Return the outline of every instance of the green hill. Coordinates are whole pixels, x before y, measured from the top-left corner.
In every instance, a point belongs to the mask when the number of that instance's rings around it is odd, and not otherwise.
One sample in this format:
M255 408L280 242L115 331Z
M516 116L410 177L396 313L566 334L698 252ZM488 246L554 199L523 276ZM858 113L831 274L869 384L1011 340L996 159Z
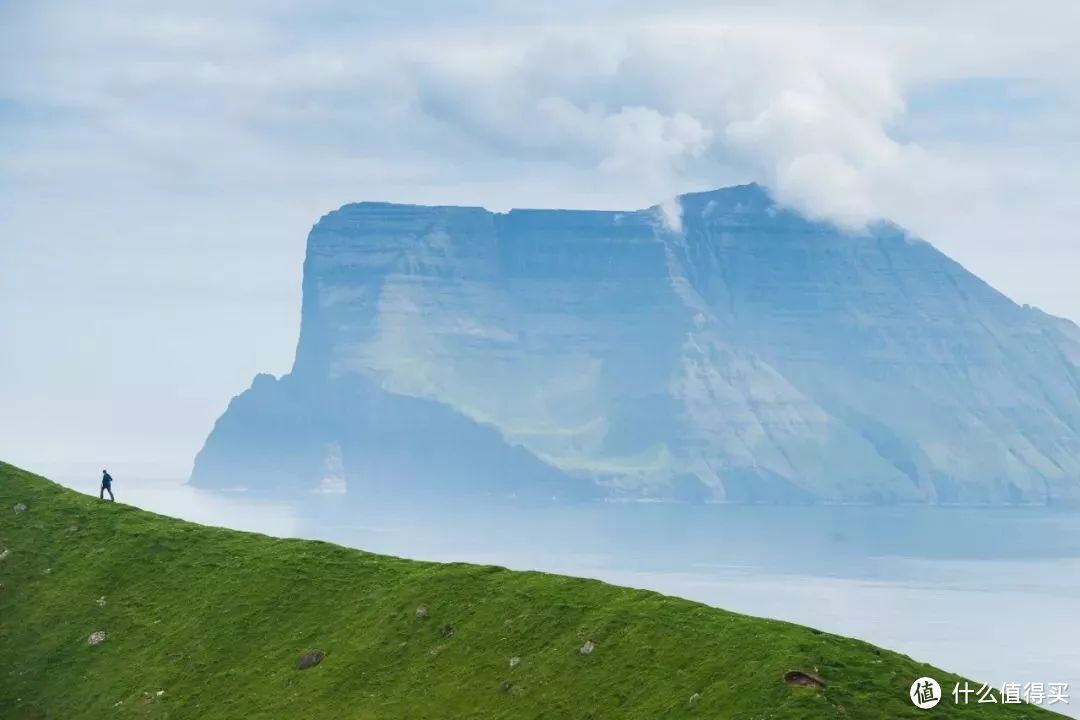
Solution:
M917 710L908 701L908 687L920 675L934 676L949 693L958 677L865 643L785 623L744 616L679 599L587 580L461 564L435 564L375 555L320 542L288 540L195 525L79 494L0 462L0 718L346 719L559 718L751 718L1053 717L1038 708L1014 705L954 705L949 697L931 712ZM821 677L825 687L788 685L784 678L790 670ZM321 664L298 670L298 658L316 648L326 654ZM101 644L88 642L96 632L106 633Z

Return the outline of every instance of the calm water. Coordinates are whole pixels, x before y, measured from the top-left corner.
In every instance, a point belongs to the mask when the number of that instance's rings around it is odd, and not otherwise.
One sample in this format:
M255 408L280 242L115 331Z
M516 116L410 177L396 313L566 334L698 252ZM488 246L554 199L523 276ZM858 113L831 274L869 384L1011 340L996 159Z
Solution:
M306 496L288 504L259 502L242 493L208 493L177 483L122 481L115 487L121 501L199 522L286 536L324 539L377 552L424 559L469 561L597 578L618 584L651 589L750 614L783 619L866 640L997 686L1007 682L1069 682L1072 702L1053 709L1080 718L1080 514L1032 510L825 507L799 508L606 504L534 509L447 504L349 507L340 496ZM96 480L67 483L86 492L96 492Z

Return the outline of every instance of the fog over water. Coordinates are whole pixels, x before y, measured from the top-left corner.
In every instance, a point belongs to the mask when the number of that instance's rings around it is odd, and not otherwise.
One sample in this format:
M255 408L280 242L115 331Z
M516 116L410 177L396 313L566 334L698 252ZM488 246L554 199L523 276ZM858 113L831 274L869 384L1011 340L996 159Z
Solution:
M607 503L523 507L503 502L451 502L413 497L373 505L346 495L305 495L283 500L262 500L245 491L218 493L199 490L183 483L120 476L114 486L119 500L156 512L200 522L280 536L321 539L374 552L438 561L468 561L596 578L621 585L646 588L753 615L782 619L863 639L995 686L1010 682L1069 682L1073 701L1052 709L1080 718L1080 635L1074 617L1080 602L1080 514L1033 509L971 509L919 507L789 507ZM96 495L97 479L64 478L67 486Z

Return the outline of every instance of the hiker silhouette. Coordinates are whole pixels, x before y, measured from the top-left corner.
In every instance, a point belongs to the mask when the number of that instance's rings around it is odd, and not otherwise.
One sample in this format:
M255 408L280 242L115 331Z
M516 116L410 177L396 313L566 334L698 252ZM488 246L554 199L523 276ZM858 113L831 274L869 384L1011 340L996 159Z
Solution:
M103 469L102 473L101 486L99 495L100 499L104 500L104 495L107 491L109 495L109 500L114 502L115 500L111 487L113 479L106 470Z

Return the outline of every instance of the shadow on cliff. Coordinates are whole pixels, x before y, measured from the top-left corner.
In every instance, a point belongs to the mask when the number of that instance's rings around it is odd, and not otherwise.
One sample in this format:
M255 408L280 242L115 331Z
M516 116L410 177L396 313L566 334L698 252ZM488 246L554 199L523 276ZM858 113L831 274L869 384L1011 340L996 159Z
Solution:
M219 419L195 461L190 483L210 489L249 487L266 496L295 498L306 495L338 495L359 500L384 502L403 497L495 497L536 501L579 501L597 498L600 490L587 478L572 477L545 463L520 446L508 444L496 430L476 422L438 402L386 392L365 378L351 375L312 385L290 374L279 379L261 373L248 390L233 399L227 412Z

